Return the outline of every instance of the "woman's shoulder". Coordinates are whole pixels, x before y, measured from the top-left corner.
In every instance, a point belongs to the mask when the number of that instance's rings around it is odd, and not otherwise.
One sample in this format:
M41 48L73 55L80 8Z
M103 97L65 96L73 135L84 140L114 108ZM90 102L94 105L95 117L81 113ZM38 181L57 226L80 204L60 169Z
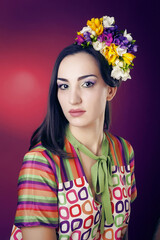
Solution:
M51 153L47 148L43 146L41 142L39 142L31 148L28 152L26 152L23 158L22 166L22 170L29 169L35 170L40 172L40 175L45 174L51 174L52 176L54 175L57 180L57 172L59 172L59 165L60 165L58 156Z
M45 151L47 151L47 149L43 146L41 142L39 142L31 148L26 152L24 157L27 157L31 156L35 157L35 158L39 156L40 157L42 157Z
M53 156L51 152L45 147L42 144L42 142L39 142L31 148L30 149L30 150L25 153L24 157L23 162L27 161L34 162L39 162L43 164L48 164L49 166L52 162L53 165Z
M115 160L116 159L121 159L120 163L121 162L122 163L126 162L128 165L130 161L133 158L134 152L133 148L130 142L124 138L120 136L114 134L108 131L105 131L106 136L109 142L110 149L111 153Z
M132 148L132 146L129 140L126 140L124 137L116 135L108 131L105 131L105 133L108 137L112 143L116 144L116 145L121 143L122 144L126 144L126 147L130 149Z

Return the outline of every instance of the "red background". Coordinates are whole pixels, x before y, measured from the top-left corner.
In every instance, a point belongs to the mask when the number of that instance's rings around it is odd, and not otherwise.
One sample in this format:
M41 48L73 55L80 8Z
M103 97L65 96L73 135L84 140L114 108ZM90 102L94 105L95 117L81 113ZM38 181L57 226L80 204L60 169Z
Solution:
M40 1L36 0L10 1L5 0L0 2L0 139L1 143L0 180L1 193L0 202L1 214L0 231L1 239L5 240L9 239L15 213L17 201L17 185L18 175L22 162L23 156L27 152L31 135L41 122L46 112L46 107L49 83L55 59L60 51L66 46L74 42L76 32L80 30L86 25L86 21L94 17L101 17L105 15L114 16L117 24L121 30L126 28L132 35L139 45L137 57L134 61L135 65L134 69L131 71L132 79L122 84L118 91L117 95L112 103L112 122L110 131L115 134L123 137L131 143L135 150L136 166L135 170L138 192L138 196L132 207L132 211L129 229L129 240L152 239L158 219L160 211L159 204L159 172L158 151L159 143L158 139L159 121L159 107L158 100L159 92L158 67L158 51L159 47L158 30L158 4L154 1L109 1L105 0L97 1L68 1L64 0L58 1Z

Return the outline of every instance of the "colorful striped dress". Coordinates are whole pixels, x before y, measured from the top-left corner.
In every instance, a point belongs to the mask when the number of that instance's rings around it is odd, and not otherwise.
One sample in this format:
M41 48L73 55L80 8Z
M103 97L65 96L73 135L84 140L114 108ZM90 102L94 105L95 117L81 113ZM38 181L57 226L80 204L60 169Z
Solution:
M40 225L56 229L57 236L62 240L75 239L75 240L92 239L122 239L128 226L131 209L131 204L135 199L137 195L137 191L135 182L134 167L134 154L133 149L129 142L121 137L115 136L108 132L104 132L104 135L109 144L109 155L111 159L111 168L113 185L109 187L110 200L114 222L109 226L105 220L103 235L100 231L101 214L102 206L100 202L96 201L93 197L91 189L84 171L82 163L73 144L65 136L65 143L64 150L72 154L73 159L63 159L47 150L40 142L24 156L23 163L20 172L18 182L18 204L14 223L10 240L22 240L21 227L36 226Z

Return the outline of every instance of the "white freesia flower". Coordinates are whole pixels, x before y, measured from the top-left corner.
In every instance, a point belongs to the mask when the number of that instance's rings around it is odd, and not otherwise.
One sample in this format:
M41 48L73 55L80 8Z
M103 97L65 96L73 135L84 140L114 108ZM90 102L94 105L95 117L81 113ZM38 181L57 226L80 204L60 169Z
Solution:
M103 26L106 28L112 27L113 23L115 22L114 17L104 16L103 17Z
M96 36L96 32L92 30L88 25L87 27L83 27L83 29L79 32L83 34L83 33L88 32L92 34L90 35Z
M105 45L106 44L99 41L95 41L97 42L92 42L93 48L97 51L102 51L103 47L104 48Z
M130 73L130 69L127 69L124 73L122 77L122 80L125 81L128 79L131 79Z
M92 30L89 26L87 27L82 27L84 28L80 31L83 35L84 32L90 32L90 34Z
M119 47L121 46L118 46L116 49L117 52L119 56L121 56L127 52L127 48L123 49Z
M120 80L121 78L122 81L126 81L127 79L131 79L131 77L129 73L130 72L129 68L128 70L124 72L123 69L122 69L118 66L113 66L113 69L111 73L111 77L113 77L115 79Z
M96 32L92 30L91 33L91 35L96 36Z
M121 61L118 59L116 59L115 64L115 66L122 67L123 67L123 61Z
M123 36L127 38L129 40L127 41L132 41L133 37L132 39L131 33L127 33L127 30L125 29Z
M117 66L113 66L113 70L111 72L111 77L113 77L115 79L120 80L122 76L123 72L122 74L122 69Z

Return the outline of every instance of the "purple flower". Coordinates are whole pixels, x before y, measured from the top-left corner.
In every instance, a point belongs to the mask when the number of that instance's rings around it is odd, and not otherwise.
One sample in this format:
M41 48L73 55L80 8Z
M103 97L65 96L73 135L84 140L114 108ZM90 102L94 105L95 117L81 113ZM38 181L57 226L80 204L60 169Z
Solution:
M133 53L137 52L137 47L139 47L135 44L130 43L130 45L128 47L128 51L126 52Z
M92 43L91 36L90 38L91 33L87 32L84 32L83 35L85 39L86 42Z
M123 39L120 45L121 48L126 48L127 47L129 42L127 38L125 37L123 37Z
M114 26L107 28L104 29L104 34L112 33L112 35L116 35L114 34L116 33L118 29L117 25L114 25Z
M103 34L104 35L103 33L101 36L100 34L97 38L98 41L103 42L104 40Z
M116 46L117 45L124 49L128 47L128 43L129 43L128 39L121 34L123 33L117 33L117 34L114 38L113 44L114 42Z
M119 38L115 38L113 41L114 44L118 46L119 44L120 46L120 39Z

